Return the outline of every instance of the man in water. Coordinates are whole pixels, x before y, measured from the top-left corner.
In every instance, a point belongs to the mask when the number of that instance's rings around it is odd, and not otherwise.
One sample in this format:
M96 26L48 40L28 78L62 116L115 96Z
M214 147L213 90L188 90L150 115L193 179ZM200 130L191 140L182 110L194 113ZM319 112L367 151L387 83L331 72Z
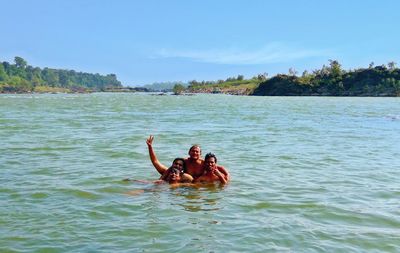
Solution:
M188 153L189 157L184 159L185 165L184 177L188 182L191 176L192 180L203 175L205 171L204 168L204 161L201 157L201 149L199 145L195 145L190 148ZM146 141L148 148L151 161L156 170L162 175L167 172L167 167L159 162L153 149L152 143L155 137L151 135ZM225 175L228 181L230 177L228 172L225 168L221 166L217 166L218 171Z
M203 175L197 178L192 182L197 183L210 183L219 182L222 184L226 184L229 180L229 178L218 169L217 162L217 158L214 154L210 153L207 153L205 157L205 171Z
M169 182L172 178L170 177L172 173L177 174L179 175L179 179L178 181L181 183L185 183L192 182L193 178L188 174L185 173L185 160L182 158L175 158L172 164L172 166L165 171L160 178L160 180L163 180ZM176 180L172 180L175 181L177 181Z
M184 159L182 158L176 158L173 163L173 164L168 170L169 173L162 176L161 179L154 181L136 180L124 179L124 181L134 181L134 182L158 184L168 183L169 184L171 188L173 188L181 186L192 185L186 183L184 178L183 175ZM137 189L126 192L126 194L131 195L137 195L141 194L145 192L145 189Z
M184 183L191 182L193 178L189 175L184 176L184 170L185 166L183 158L175 158L171 167L168 168L165 173L161 176L159 180L154 181L138 180L124 179L124 181L133 181L145 183L151 183L160 184L166 182L170 184Z
M158 159L153 149L152 143L154 138L155 137L150 135L150 136L146 141L148 147L150 159L153 165L160 174L161 175L160 179L167 178L170 171L169 171L168 167L162 164ZM187 182L192 182L193 178L190 174L186 173L186 168L187 170L185 159L180 158L180 159L176 158L173 162L172 167L176 167L178 166L183 171L182 180L182 181Z
M183 176L183 172L182 171L177 169L178 168L170 168L170 170L168 174L165 179L162 180L171 184L177 184L184 183L184 180L182 176Z

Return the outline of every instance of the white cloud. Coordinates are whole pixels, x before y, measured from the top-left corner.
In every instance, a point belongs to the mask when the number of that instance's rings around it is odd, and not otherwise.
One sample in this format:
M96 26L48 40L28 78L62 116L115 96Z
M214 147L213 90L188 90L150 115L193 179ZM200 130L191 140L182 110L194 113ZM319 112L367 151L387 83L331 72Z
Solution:
M183 58L193 60L193 61L220 64L234 64L245 65L266 64L271 63L286 62L294 60L303 59L312 57L325 56L329 55L328 50L316 50L290 47L281 43L271 43L259 49L251 50L226 49L214 50L187 50L165 49L160 50L151 58Z

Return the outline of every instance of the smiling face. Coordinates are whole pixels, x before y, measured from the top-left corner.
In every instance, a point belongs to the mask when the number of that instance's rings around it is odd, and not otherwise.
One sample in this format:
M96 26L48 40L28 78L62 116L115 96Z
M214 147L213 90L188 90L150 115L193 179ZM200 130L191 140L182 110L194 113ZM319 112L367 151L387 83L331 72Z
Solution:
M211 171L215 169L216 169L216 159L213 157L208 157L205 161L205 168L207 171Z
M180 181L181 179L181 171L175 168L172 168L172 169L168 176L167 181L170 183L176 183Z
M188 153L191 159L196 160L200 159L201 155L201 148L198 146L192 146L189 151L189 153Z
M172 167L178 169L179 171L183 171L184 169L184 160L182 159L175 159L173 162Z

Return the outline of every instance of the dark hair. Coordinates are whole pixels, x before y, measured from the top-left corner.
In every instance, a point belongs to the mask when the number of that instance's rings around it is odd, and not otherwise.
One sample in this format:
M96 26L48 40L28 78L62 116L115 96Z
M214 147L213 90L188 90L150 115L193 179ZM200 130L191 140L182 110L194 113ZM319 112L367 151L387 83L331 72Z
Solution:
M163 174L160 178L160 179L165 181L167 178L167 176L174 170L178 170L174 168L172 164L167 170L168 171L163 173ZM177 161L182 161L183 163L183 167L181 171L179 171L181 175L186 172L186 164L184 159L182 158L175 158L173 161L174 164Z
M170 168L170 173L176 173L182 175L183 172L175 168L170 167L172 168Z
M185 172L186 172L186 164L184 158L175 158L173 161L174 164L176 161L182 161L183 164L182 173Z
M198 148L200 149L200 153L201 151L201 147L199 145L195 144L196 145L191 146L189 150L189 152L193 150L191 149Z
M210 158L214 158L215 159L215 163L217 163L217 159L216 155L210 152L211 153L207 153L205 157L205 161Z

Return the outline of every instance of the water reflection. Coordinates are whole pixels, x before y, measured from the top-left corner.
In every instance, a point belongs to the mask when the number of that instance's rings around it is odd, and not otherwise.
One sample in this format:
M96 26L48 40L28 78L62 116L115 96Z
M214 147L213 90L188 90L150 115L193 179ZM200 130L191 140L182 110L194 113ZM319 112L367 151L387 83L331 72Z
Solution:
M218 204L218 202L221 198L219 194L224 187L225 186L215 185L214 184L210 185L198 186L194 188L182 188L175 192L175 196L183 196L185 199L185 201L174 203L177 205L183 207L185 211L193 212L206 211L216 211L222 209Z
M155 183L151 181L139 180L125 180L125 179L122 181L127 182L132 182L135 184L131 185L136 188L135 189L131 189L125 192L126 195L135 196L140 195L146 192L151 192L153 193L165 191L168 189L169 185L167 184L163 184ZM136 187L138 186L141 188L137 189Z
M132 189L125 192L126 195L133 196L137 196L145 194L150 198L154 198L156 194L158 199L160 194L167 198L171 199L172 205L177 206L183 207L185 211L193 212L204 211L216 211L221 209L217 202L221 199L220 193L226 187L221 185L216 184L204 185L193 185L176 187L172 187L166 184L159 185L151 184L142 184L140 188Z

